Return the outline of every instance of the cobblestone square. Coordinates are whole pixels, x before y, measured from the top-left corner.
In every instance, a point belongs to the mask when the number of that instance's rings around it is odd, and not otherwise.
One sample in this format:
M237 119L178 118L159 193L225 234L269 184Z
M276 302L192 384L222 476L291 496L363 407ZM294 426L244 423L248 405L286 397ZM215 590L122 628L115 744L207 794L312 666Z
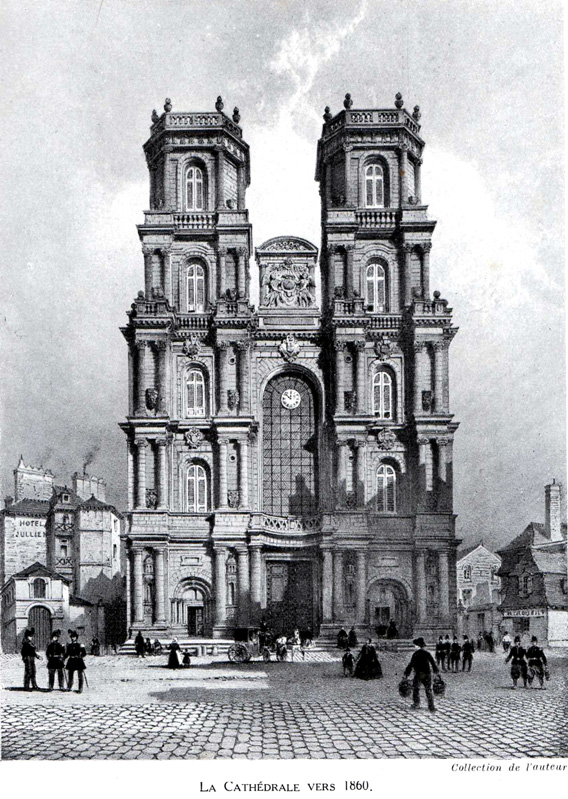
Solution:
M380 653L385 678L369 682L344 678L336 653L313 652L302 662L280 664L256 662L235 666L220 658L194 658L191 668L173 672L165 668L165 658L134 659L122 656L87 658L89 687L82 693L21 691L23 668L18 656L2 656L3 759L131 759L298 758L333 759L390 758L493 758L564 757L568 755L566 673L567 653L550 654L551 679L546 688L512 689L508 669L501 654L477 653L472 674L446 674L446 695L437 700L437 713L429 714L424 704L418 713L396 691L409 654ZM39 663L38 685L47 685L45 663Z

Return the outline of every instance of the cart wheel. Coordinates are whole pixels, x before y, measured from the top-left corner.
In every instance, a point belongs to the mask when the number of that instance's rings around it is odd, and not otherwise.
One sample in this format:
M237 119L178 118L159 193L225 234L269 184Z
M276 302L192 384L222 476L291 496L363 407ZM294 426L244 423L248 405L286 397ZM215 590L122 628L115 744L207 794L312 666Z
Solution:
M247 647L244 644L238 643L231 646L228 651L228 655L230 662L237 663L244 663L250 661L251 655Z

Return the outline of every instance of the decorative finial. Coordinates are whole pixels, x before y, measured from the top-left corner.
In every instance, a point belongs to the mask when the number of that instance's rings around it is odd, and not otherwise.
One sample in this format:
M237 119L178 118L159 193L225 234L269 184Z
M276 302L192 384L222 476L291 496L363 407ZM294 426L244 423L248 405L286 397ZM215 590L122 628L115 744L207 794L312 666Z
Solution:
M215 105L215 107L218 112L222 112L223 108L224 108L224 104L221 96L218 96Z
M349 110L352 107L353 103L350 93L346 93L345 98L343 102L345 109Z
M153 108L151 117L152 121L154 124L159 121L159 117L160 118L155 109L154 110Z
M441 292L438 290L437 290L433 292L433 295L436 300L440 299L441 295Z
M171 98L166 98L165 100L164 109L166 113L167 113L171 112L172 108Z
M327 105L324 110L323 118L325 122L329 122L332 118L332 116L329 105L328 107Z
M399 92L398 91L395 97L395 106L397 109L401 109L403 107L404 103L402 96L403 95Z
M413 109L413 113L412 115L413 119L417 122L419 121L421 117L420 108L417 104Z
M238 124L240 121L240 115L239 108L235 106L233 110L233 114L232 117L234 123Z

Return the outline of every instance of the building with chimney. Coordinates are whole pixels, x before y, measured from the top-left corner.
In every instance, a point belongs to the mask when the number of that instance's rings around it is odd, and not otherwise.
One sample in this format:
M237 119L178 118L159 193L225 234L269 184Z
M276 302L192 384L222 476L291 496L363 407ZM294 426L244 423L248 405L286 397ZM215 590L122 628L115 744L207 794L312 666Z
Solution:
M7 496L4 509L0 513L0 575L2 591L2 645L6 651L15 651L19 646L23 632L29 626L35 627L38 647L44 648L52 630L72 623L87 640L95 634L102 643L121 643L125 636L126 628L124 595L125 591L121 537L122 514L105 501L105 482L99 478L77 473L72 476L71 487L55 485L53 473L40 467L28 466L21 460L14 472L15 499Z
M457 609L452 447L456 425L449 406L448 352L456 331L447 301L430 289L430 257L434 227L422 198L420 111L407 112L399 94L392 109L355 109L349 94L336 115L326 109L316 157L316 177L321 189L322 248L291 234L274 237L254 248L246 201L251 161L237 108L228 116L219 97L214 111L177 112L167 99L163 114L153 113L150 137L144 146L150 179L150 205L138 230L144 259L144 290L138 293L122 330L128 346L129 376L128 418L122 425L128 449L128 610L131 629L153 637L232 636L236 628L267 622L274 632L300 630L312 636L333 635L342 624L383 633L393 620L401 637L432 636L455 627ZM250 302L251 280L258 275L260 299L257 309ZM321 285L321 308L316 301L316 283Z
M457 569L458 633L477 638L480 632L492 632L495 639L500 633L501 614L499 610L501 581L499 575L501 558L484 545L483 541L458 552Z
M499 572L502 582L502 599L500 607L503 617L503 627L509 631L524 636L526 641L535 634L541 643L551 646L568 646L567 528L562 519L562 486L554 481L545 487L545 524L531 522L524 531L497 554L503 559Z

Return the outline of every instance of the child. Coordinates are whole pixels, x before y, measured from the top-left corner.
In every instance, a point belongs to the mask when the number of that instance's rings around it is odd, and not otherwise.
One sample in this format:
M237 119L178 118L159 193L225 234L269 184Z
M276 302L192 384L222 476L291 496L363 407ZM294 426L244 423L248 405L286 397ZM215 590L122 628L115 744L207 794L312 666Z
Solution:
M350 649L348 648L345 652L342 658L343 672L343 677L353 676L354 662L354 658L352 654Z
M191 660L190 655L188 650L187 649L183 651L182 666L185 668L189 668L191 664Z

